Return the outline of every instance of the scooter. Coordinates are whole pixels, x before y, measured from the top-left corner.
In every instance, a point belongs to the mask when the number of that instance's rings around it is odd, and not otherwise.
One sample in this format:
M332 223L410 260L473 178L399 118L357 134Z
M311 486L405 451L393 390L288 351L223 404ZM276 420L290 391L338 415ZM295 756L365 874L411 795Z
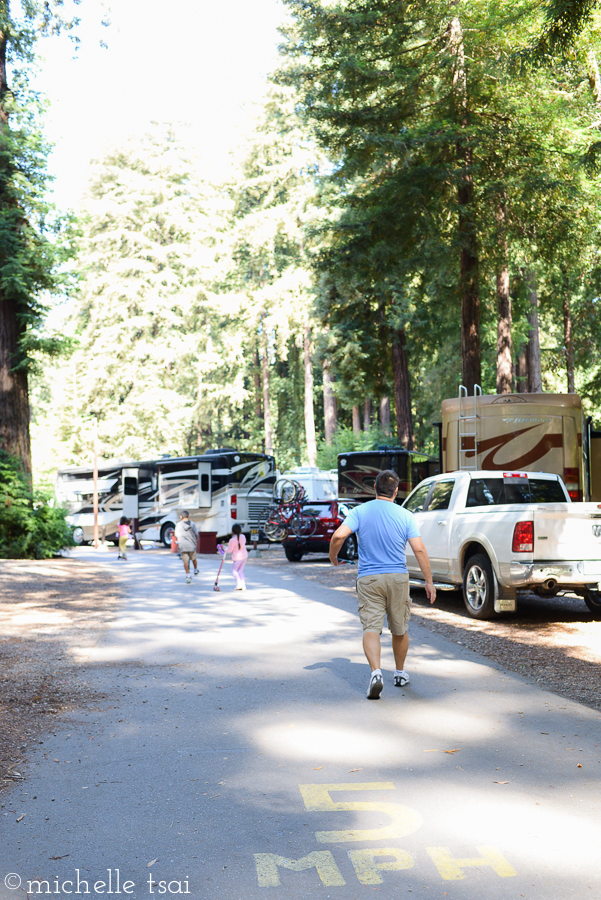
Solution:
M222 545L218 543L217 549L221 556L221 562L217 576L213 588L214 591L220 591L218 583L219 577L221 572L225 557L225 551Z

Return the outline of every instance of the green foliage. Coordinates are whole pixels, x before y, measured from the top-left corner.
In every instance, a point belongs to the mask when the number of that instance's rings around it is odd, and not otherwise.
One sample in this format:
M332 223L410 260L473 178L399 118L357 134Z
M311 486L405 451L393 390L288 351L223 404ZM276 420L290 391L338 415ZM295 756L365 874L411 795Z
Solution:
M329 446L323 440L319 443L318 448L317 465L322 469L331 469L337 467L337 458L339 453L370 450L376 449L380 446L396 446L394 440L390 435L386 435L379 426L372 426L368 429L356 432L346 426L340 426L333 438L332 442Z
M32 493L29 479L18 460L0 449L0 557L9 558L30 558L39 559L50 558L60 550L73 545L70 528L65 521L65 510L53 506L49 493L38 492Z

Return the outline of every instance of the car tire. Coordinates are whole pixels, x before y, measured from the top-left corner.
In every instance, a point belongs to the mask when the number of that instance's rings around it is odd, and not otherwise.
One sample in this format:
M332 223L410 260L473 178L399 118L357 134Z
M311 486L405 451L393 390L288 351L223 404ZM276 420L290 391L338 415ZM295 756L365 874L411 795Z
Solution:
M584 601L595 619L601 619L601 592L597 590L586 590L584 594Z
M300 562L303 556L303 552L297 549L290 547L284 547L286 557L289 562Z
M354 534L352 534L345 540L341 548L339 555L340 558L350 561L356 561L358 553L356 538Z
M167 522L162 526L160 536L161 540L165 547L170 548L171 546L171 538L173 533L175 529L175 525L171 522Z
M72 538L74 542L77 546L81 546L85 544L83 528L80 526L74 526L72 533Z
M469 558L465 565L463 580L463 597L466 608L470 616L477 619L490 619L495 617L494 602L494 595L495 589L493 571L489 558L484 554L478 554Z

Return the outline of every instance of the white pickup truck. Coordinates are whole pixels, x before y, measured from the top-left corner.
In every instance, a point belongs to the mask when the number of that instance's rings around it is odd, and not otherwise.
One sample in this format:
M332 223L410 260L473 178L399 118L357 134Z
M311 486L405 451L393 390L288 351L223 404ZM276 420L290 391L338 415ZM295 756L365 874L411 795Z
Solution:
M473 618L488 619L498 613L515 611L518 591L533 591L543 598L567 591L579 594L595 617L601 617L601 504L571 502L563 483L557 475L533 472L460 471L436 476L422 481L406 499L403 506L414 514L431 561L433 578L439 590L452 590L462 586L465 605ZM407 544L407 561L411 585L424 584L416 560Z

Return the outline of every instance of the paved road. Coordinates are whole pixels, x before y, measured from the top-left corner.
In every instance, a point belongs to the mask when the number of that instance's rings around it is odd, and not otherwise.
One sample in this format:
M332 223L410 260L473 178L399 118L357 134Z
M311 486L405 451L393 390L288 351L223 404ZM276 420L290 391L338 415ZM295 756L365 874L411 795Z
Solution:
M113 555L81 550L79 558L93 558L124 579L128 598L114 625L94 649L81 650L86 679L107 694L97 707L65 717L31 754L27 781L5 796L1 815L0 900L23 900L30 880L40 880L44 895L98 898L165 898L182 893L198 900L254 900L258 898L338 898L397 897L505 900L601 897L600 715L503 672L475 654L412 623L411 686L403 690L392 688L392 654L384 655L385 689L379 702L365 700L367 669L360 652L360 632L352 595L312 584L290 572L249 571L253 584L245 594L233 593L233 578L226 574L220 594L211 590L217 563L203 559L200 576L186 586L178 558L161 553L131 554L129 562L118 564Z

